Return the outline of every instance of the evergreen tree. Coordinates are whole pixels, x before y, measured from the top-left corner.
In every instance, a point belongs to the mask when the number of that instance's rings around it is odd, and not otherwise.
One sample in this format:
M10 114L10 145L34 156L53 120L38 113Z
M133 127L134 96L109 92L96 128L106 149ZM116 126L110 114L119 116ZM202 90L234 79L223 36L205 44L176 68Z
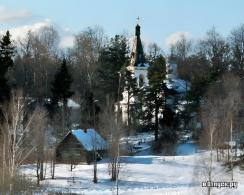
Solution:
M66 64L66 60L64 58L62 64L60 68L57 72L55 76L54 80L52 84L52 105L56 106L60 100L65 106L67 103L67 99L71 97L73 94L73 90L72 92L71 88L72 80L73 82L72 76L68 70L68 68Z
M149 113L154 113L154 119L155 123L154 126L155 136L155 140L158 140L159 128L159 117L158 119L159 113L163 111L165 103L165 93L166 87L164 82L166 73L166 63L164 57L160 54L155 60L153 64L148 68L148 72L149 86L147 90L144 102L146 102L146 106L148 114L148 116L152 116L153 115Z
M80 122L83 127L86 128L91 128L91 126L94 128L96 128L99 120L100 107L98 103L100 102L97 99L96 100L92 91L88 89L85 93L84 96L83 100L81 103L81 118Z
M125 64L128 64L128 50L127 41L125 37L121 35L116 35L115 37L111 39L109 44L102 51L99 58L99 62L98 62L100 65L98 71L98 79L96 84L97 88L96 86L95 96L98 97L100 102L104 102L105 104L106 98L107 97L108 97L112 100L116 101L120 98L121 100L121 93L119 98L118 93L119 83L121 79L119 74L122 68ZM121 89L120 92L122 91Z
M57 72L55 76L55 78L52 84L52 89L51 87L52 95L51 105L52 111L52 115L56 109L57 111L58 109L58 103L61 102L62 104L61 116L62 120L62 127L63 133L65 133L64 131L68 126L68 120L67 99L69 98L73 95L73 91L71 90L72 78L72 77L68 70L65 59L64 58L62 64L60 68Z
M14 47L11 40L11 36L9 32L10 31L7 31L0 41L0 100L1 102L9 98L10 90L10 88L8 84L8 80L6 77L6 73L8 72L9 68L13 66L13 59L12 59L14 55Z
M133 108L134 108L131 102L132 96L133 98L134 96L135 100L138 93L138 90L137 83L136 79L132 73L132 72L127 69L126 68L123 72L122 79L123 77L123 84L122 82L123 87L122 87L127 94L127 111L128 127L130 128L132 124L132 119L134 111Z

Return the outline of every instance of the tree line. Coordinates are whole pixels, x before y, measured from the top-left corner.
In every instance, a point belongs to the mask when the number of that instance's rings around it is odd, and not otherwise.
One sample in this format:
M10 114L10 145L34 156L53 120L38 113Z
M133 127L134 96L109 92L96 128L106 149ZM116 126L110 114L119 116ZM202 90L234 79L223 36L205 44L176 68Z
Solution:
M125 126L128 131L137 128L149 128L155 131L155 140L159 140L159 130L164 130L161 136L162 140L173 140L176 134L165 130L177 128L177 119L183 119L187 125L193 111L205 118L204 111L208 102L208 91L226 79L223 75L233 74L240 84L240 95L243 99L244 51L244 26L242 25L233 30L227 38L222 37L214 28L207 32L205 37L196 43L182 36L175 44L171 45L170 52L166 57L161 49L155 42L149 45L146 60L151 65L148 70L149 86L144 88L137 85L134 75L126 69L129 63L130 51L128 37L124 35L116 35L112 38L108 38L101 27L89 27L74 36L74 46L63 50L58 47L60 37L57 30L52 27L44 27L37 32L29 32L24 39L17 41L11 40L11 32L7 31L0 39L0 76L1 128L0 135L4 145L1 149L2 167L13 167L9 169L10 181L10 191L12 191L14 172L19 165L16 161L16 153L22 154L24 150L20 145L27 146L25 141L29 139L27 131L32 124L34 130L34 144L38 154L43 154L44 148L45 137L50 126L54 129L55 135L61 138L72 126L69 117L68 97L75 99L80 106L78 123L82 128L99 127L107 127L109 123L104 125L102 119L106 114L108 107L110 116L115 116L115 107L108 104L114 104L122 100L122 93L124 89L128 92L127 106L128 122ZM166 77L166 60L177 63L179 77L191 83L185 97L187 103L186 110L174 114L167 104L167 97L177 96L175 91L168 89L164 81ZM43 180L43 165L44 159L43 155L36 156L38 168L38 178ZM239 125L234 118L235 114L228 114L228 120L235 126ZM226 88L218 93L229 94ZM132 97L136 99L135 104L130 104ZM113 179L117 178L116 167L114 172ZM16 140L17 135L22 135L20 141ZM119 159L111 153L115 162ZM21 154L17 162L23 162ZM232 108L228 102L226 106ZM2 176L4 182L5 171ZM122 128L119 122L119 129L124 129ZM17 106L23 104L23 108ZM117 138L120 133L116 132ZM118 143L116 139L113 144ZM162 120L160 114L164 116ZM221 135L225 134L221 130ZM222 142L227 140L222 138ZM11 148L11 152L6 151ZM111 127L107 128L113 131Z
M243 64L244 54L244 25L240 25L232 30L228 36L224 37L219 34L214 27L206 33L205 38L195 43L184 36L175 44L171 46L171 58L181 64L179 68L179 76L191 82L191 88L187 95L187 99L189 102L186 116L186 120L190 118L189 114L193 111L197 113L200 118L202 126L202 131L200 135L200 142L210 151L210 155L204 159L207 167L207 178L211 182L216 174L213 165L214 157L218 161L222 161L229 168L232 182L234 180L233 167L243 163L243 154L238 154L238 150L243 152L244 140L243 118L244 76L244 68ZM208 194L212 194L212 189L208 187Z

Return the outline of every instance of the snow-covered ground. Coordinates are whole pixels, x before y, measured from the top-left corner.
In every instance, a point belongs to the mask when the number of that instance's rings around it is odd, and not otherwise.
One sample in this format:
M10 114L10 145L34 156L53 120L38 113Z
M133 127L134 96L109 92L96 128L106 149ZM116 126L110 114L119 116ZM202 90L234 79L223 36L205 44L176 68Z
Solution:
M141 151L149 149L151 147L150 143L155 139L154 134L154 132L149 132L145 133L140 133L133 135L121 138L120 142L123 148L129 152L133 153L137 153Z
M143 143L145 142L149 142L153 141L155 137L154 136L154 132L146 132L144 133L138 133L134 135L129 136L121 138L121 142L128 142L132 144L137 144L139 142Z
M184 194L206 194L207 189L205 187L201 187L203 181L207 181L206 162L208 152L201 152L193 155L183 156L125 156L121 157L121 162L122 160L119 184L119 194L130 195L134 195L138 194L143 195L171 194L175 195ZM97 195L113 194L116 188L115 183L110 181L110 178L108 172L108 164L105 159L99 162L98 167L98 183L96 184L92 183L93 173L93 165L78 165L71 173L70 169L70 165L58 164L56 167L55 179L51 180L50 176L49 165L46 174L47 179L41 182L43 190L42 194L48 191L57 192L82 194ZM239 167L234 169L234 181L238 181L238 185L237 189L231 189L223 188L219 189L215 188L214 191L218 194L232 194L239 195L244 194L244 170L241 171ZM231 181L230 171L229 173L226 168L219 163L214 162L213 181ZM35 167L32 165L24 165L22 171L27 175L35 179Z

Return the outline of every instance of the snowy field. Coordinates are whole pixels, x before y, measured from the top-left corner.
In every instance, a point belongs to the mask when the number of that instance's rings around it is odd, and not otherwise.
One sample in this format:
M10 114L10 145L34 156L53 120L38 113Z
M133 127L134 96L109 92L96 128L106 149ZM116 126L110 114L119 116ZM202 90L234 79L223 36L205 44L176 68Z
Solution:
M207 174L205 166L208 153L203 152L185 156L125 156L120 158L122 162L121 167L119 186L119 194L130 195L134 195L138 194L143 195L155 195L170 194L174 195L202 194L206 194L207 189L201 186L201 181L207 181ZM43 191L39 194L44 194L48 192L56 192L80 194L97 195L114 194L116 189L115 183L110 181L106 159L98 163L98 183L96 184L92 183L93 171L93 165L78 165L71 173L70 169L70 165L58 164L56 167L55 179L51 180L50 175L49 166L47 165L46 175L47 179L41 183ZM244 194L244 170L240 170L239 167L234 170L234 181L238 182L238 189L216 188L212 191L218 194L232 194L239 195ZM230 172L220 164L215 162L213 165L214 166L213 175L213 181L231 181ZM23 172L28 176L35 180L35 167L32 165L25 165L23 168Z

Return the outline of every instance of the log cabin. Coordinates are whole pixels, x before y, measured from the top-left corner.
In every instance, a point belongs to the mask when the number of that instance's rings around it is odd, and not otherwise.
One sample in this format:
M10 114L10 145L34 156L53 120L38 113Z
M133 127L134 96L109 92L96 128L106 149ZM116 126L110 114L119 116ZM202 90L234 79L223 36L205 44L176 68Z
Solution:
M56 148L56 158L57 162L68 163L77 164L83 162L85 162L89 164L93 161L94 161L95 157L99 160L102 158L105 153L107 149L107 143L95 129L89 129L85 130L81 129L76 129L78 130L71 130L63 139L58 145Z

